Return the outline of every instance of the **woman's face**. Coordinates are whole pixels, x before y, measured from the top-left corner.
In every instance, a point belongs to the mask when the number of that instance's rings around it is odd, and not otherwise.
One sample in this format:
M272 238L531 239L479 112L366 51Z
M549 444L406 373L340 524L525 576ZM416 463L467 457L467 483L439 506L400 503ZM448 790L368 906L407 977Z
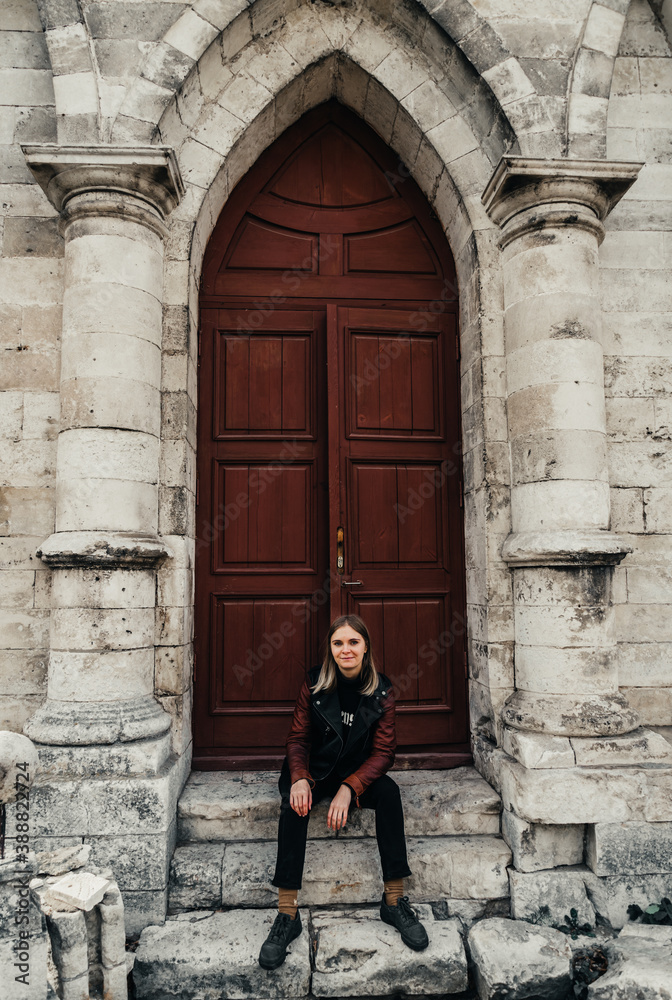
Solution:
M343 625L334 632L331 638L331 651L334 659L341 673L349 679L356 678L361 672L366 646L363 636L348 625Z

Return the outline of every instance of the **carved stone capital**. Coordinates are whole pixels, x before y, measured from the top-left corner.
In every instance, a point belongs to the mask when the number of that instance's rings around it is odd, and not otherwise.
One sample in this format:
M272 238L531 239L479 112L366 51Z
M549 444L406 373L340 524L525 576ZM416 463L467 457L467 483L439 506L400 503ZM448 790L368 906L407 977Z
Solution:
M502 246L529 232L537 232L546 228L574 226L592 231L600 242L603 237L603 221L634 182L643 164L639 163L565 159L540 159L518 156L503 156L482 194L482 201L490 217L502 230L500 242Z
M48 537L38 550L36 555L50 566L58 568L102 566L108 568L121 567L131 569L142 569L154 567L165 558L173 555L160 537L122 532L88 531L80 532L57 532Z
M89 215L113 215L133 219L164 234L163 221L178 204L184 192L184 187L174 151L168 147L61 146L56 144L22 145L26 161L37 181L66 224L74 219Z
M628 553L632 552L632 547L610 531L578 529L570 530L516 532L509 535L502 546L502 558L511 568L520 567L577 567L593 565L601 565L610 566L618 564Z

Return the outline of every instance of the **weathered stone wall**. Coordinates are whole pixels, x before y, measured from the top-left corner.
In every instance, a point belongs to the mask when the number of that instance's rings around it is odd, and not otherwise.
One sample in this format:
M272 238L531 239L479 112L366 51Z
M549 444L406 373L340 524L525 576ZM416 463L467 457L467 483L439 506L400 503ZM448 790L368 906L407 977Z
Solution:
M634 551L615 571L616 628L619 645L619 681L631 705L638 710L643 725L672 726L672 447L672 93L672 62L669 40L646 0L632 0L615 65L610 97L607 137L607 158L646 162L637 181L607 221L607 234L600 252L605 364L605 379L613 530L626 534Z
M608 221L608 234L601 250L613 530L628 533L636 551L614 572L623 687L646 723L662 725L672 716L668 571L672 492L669 476L669 303L669 213L670 65L666 36L644 0L622 0L521 3L517 0L311 4L290 0L154 2L6 0L0 11L0 106L2 250L0 269L2 364L0 368L0 725L18 730L44 699L49 638L49 572L34 551L54 529L55 438L58 427L59 346L63 246L54 211L26 168L19 142L147 144L158 140L174 147L186 184L185 198L169 218L165 249L161 435L158 525L174 556L157 571L154 690L173 720L173 749L183 752L190 738L195 472L197 289L204 246L230 190L265 147L306 109L333 95L355 110L398 152L435 208L453 249L460 279L465 496L472 716L474 732L497 736L500 709L514 688L511 572L501 557L501 545L511 529L509 453L499 233L481 207L480 194L503 153L646 160L642 177Z
M45 39L35 0L11 0L0 9L0 232L2 241L0 271L0 729L19 730L45 697L49 642L50 572L36 556L36 548L54 529L54 475L59 412L58 400L63 269L63 242L57 230L56 214L27 169L19 142L52 142L56 136L53 81Z

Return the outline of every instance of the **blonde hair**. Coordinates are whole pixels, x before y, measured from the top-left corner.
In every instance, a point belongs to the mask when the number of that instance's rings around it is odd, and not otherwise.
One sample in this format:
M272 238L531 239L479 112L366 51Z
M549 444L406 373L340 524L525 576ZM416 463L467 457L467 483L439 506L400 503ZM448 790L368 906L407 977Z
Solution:
M334 633L343 626L348 625L364 639L366 648L359 677L361 685L359 689L362 695L372 695L377 689L379 676L374 663L370 635L367 627L363 620L358 615L350 614L338 617L332 623L325 639L325 650L320 672L316 683L312 689L313 693L321 691L333 691L337 684L338 668L331 651L331 639Z

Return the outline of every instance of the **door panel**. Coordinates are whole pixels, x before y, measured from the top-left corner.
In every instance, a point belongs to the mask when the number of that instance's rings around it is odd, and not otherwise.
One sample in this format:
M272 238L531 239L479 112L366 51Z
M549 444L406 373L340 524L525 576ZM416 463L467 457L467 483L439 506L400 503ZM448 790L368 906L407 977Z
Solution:
M328 610L314 598L324 591L327 570L326 397L320 386L324 381L325 315L323 310L279 310L263 318L257 309L211 309L202 312L201 359L201 410L199 423L198 590L210 597L196 602L197 676L195 712L201 741L219 757L218 747L227 747L227 754L265 755L283 743L287 719L305 671L311 667L317 646L328 625Z

